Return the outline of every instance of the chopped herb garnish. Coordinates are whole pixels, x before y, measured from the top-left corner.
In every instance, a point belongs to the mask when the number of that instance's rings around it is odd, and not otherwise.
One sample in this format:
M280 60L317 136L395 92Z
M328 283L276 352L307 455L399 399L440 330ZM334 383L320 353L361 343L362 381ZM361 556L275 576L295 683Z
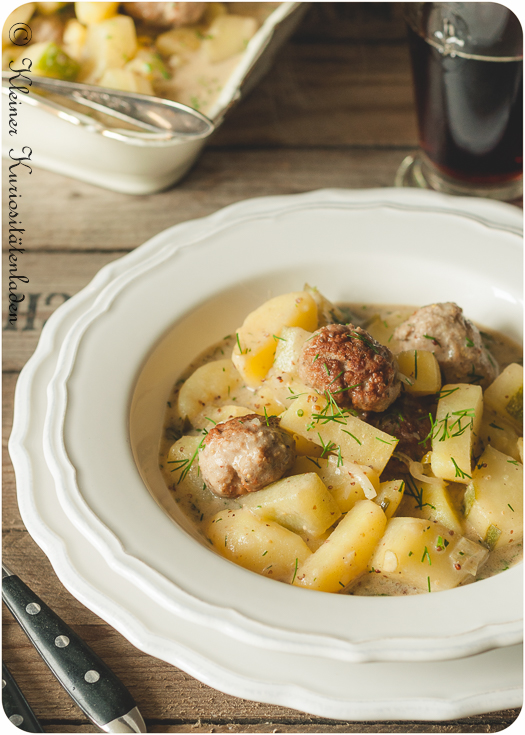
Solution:
M440 399L446 397L459 390L459 386L455 388L449 389L444 389L440 391L437 395L438 399Z
M353 438L361 447L362 443L355 435L350 432L346 430L342 429L341 431L347 434Z
M480 382L483 378L483 375L477 374L476 374L475 370L475 366L473 363L472 366L471 370L468 374L468 378L470 378L470 382L472 383L476 383Z
M421 562L424 562L425 558L426 558L430 566L431 564L431 560L429 552L426 546L424 548L424 552L422 557Z
M321 436L318 431L318 436L322 447L322 451L321 458L322 458L328 453L334 450L337 446L334 442L330 441L329 440L327 444L325 444Z
M458 477L463 479L468 478L468 479L472 479L471 475L470 475L461 469L458 465L453 457L451 457L451 460L455 468L455 477Z
M292 585L295 580L297 572L298 566L298 558L296 558L295 561L295 567L293 576L292 581Z

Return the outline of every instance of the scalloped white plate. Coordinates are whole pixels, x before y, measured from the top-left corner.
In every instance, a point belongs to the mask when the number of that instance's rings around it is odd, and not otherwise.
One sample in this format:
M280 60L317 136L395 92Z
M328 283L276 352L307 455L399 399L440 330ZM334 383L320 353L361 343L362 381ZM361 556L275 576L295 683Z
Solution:
M184 518L173 511L177 524L165 511L167 495L156 460L166 398L176 377L199 352L241 323L246 313L269 295L300 288L306 280L335 300L425 303L456 299L470 317L487 326L499 328L518 339L521 335L521 214L511 207L482 200L460 200L425 192L406 190L370 190L360 192L330 191L242 202L207 218L167 230L144 247L108 267L111 277L67 332L49 388L44 443L47 463L55 480L59 500L74 526L92 545L102 550L111 568L168 611L247 644L280 652L350 661L429 661L464 657L522 641L522 565L477 584L437 594L395 598L374 598L327 595L278 584L231 564L201 545Z
M522 698L522 645L511 646L461 660L427 663L373 663L366 666L333 660L273 651L240 643L221 633L170 612L108 565L104 549L92 544L71 522L58 500L53 480L43 455L43 426L47 403L45 389L56 367L59 349L74 324L93 304L98 294L116 275L114 263L102 270L89 287L69 301L54 314L46 326L35 354L23 370L17 386L14 423L9 446L16 472L21 513L27 528L49 557L61 581L83 603L110 623L140 649L180 667L200 680L229 694L297 708L319 716L357 720L382 720L397 719L442 720L519 706ZM163 246L158 237L126 258L128 265L139 262L146 250L151 256ZM502 227L507 219L507 209L489 213L500 214Z

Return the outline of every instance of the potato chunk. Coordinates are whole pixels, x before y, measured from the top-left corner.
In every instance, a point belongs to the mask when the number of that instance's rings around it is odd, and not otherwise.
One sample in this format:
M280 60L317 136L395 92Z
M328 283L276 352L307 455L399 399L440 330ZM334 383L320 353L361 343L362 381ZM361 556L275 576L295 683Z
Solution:
M207 30L206 37L202 44L205 55L211 63L218 63L245 50L247 44L257 30L257 21L251 17L230 14L218 15Z
M408 350L398 353L397 358L400 372L408 378L410 382L404 383L406 392L419 396L428 395L432 395L438 392L441 387L441 373L439 365L433 353L428 351L420 350Z
M293 475L308 472L314 472L318 475L329 490L341 511L346 514L355 504L359 500L375 498L379 489L379 476L371 467L348 462L340 462L338 457L331 455L326 457L303 456L297 457L292 470Z
M488 445L472 473L472 479L465 494L465 513L469 524L489 548L497 548L521 541L523 534L523 465L513 458L498 451Z
M399 347L397 341L393 338L393 334L396 328L406 320L408 315L407 311L389 311L384 313L376 314L366 326L366 329L372 337L385 346L387 346L394 354L399 351Z
M373 500L380 506L388 519L390 519L396 512L404 496L406 485L405 480L393 480L380 483L378 495Z
M385 532L370 562L370 571L378 571L395 580L425 592L433 592L456 587L470 575L475 575L478 567L487 557L487 550L437 523L422 519L402 517L394 517L389 521Z
M101 22L115 16L117 14L119 3L117 2L75 2L75 14L80 23L84 25L88 25Z
M523 366L514 363L507 366L504 370L485 391L484 399L487 405L501 415L512 424L514 428L521 432L523 425Z
M473 450L476 444L480 424L482 419L483 403L482 390L480 386L465 384L447 384L442 389L438 403L435 423L432 434L432 444L431 467L435 476L446 480L469 484L471 477L471 461Z
M312 336L313 333L299 327L288 327L284 326L282 330L277 346L272 370L277 373L291 375L298 379L298 366L299 360L303 346L306 340Z
M184 436L170 447L168 454L162 463L164 477L174 499L185 514L199 526L206 523L209 518L225 505L224 499L215 496L206 486L200 473L198 455L202 440L202 436Z
M104 21L90 24L87 29L86 40L83 52L84 56L83 73L87 77L82 81L98 81L107 69L116 69L123 68L134 56L138 48L134 21L131 17L123 15L116 15Z
M452 530L456 533L461 534L463 529L458 515L448 492L446 483L442 481L438 483L426 483L411 478L408 483L397 515L415 517L439 522L447 528Z
M255 412L251 409L244 406L234 405L224 405L219 407L211 406L205 407L202 412L192 419L192 425L198 429L210 429L215 425L227 421L232 418L241 417Z
M256 516L274 521L294 532L304 533L310 536L317 537L321 535L341 517L341 512L334 499L324 484L315 472L307 473L284 478L275 482L243 499L243 507L250 509Z
M521 461L518 444L520 438L521 428L517 431L513 424L502 415L485 404L483 412L483 418L479 430L479 434L482 445L485 447L490 444L494 448L501 452Z
M166 459L166 469L172 475L173 483L178 484L187 492L197 491L203 484L202 478L199 473L198 452L201 445L203 437L197 436L184 436L171 446Z
M299 567L293 585L329 592L339 592L365 571L368 562L385 529L386 523L386 516L377 504L369 500L363 500L356 503L322 545Z
M271 521L262 520L246 509L221 511L212 518L207 527L207 536L219 554L245 568L271 578L291 583L298 568L311 554L307 545L298 535Z
M311 332L317 328L317 305L313 298L305 292L293 292L273 298L248 315L242 326L237 331L237 343L233 351L232 361L249 386L257 387L265 377L273 364L278 341L284 326L297 326Z
M227 404L231 394L242 385L242 379L230 360L224 359L208 363L200 367L185 381L180 390L178 398L178 409L182 418L187 418L192 422L202 411L205 406L218 406Z
M323 447L329 447L336 452L340 448L343 459L361 465L371 466L379 475L382 471L393 453L398 440L394 437L341 410L337 413L327 402L325 398L314 393L310 392L298 396L281 416L281 426L288 431L298 434Z

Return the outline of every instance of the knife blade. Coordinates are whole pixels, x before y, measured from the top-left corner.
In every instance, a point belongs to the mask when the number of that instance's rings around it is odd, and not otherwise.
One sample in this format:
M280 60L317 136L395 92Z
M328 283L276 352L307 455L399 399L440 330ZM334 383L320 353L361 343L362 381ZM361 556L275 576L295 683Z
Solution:
M105 733L134 733L146 732L144 721L131 694L120 680L93 650L14 573L2 563L2 599L54 675L70 696L91 721Z

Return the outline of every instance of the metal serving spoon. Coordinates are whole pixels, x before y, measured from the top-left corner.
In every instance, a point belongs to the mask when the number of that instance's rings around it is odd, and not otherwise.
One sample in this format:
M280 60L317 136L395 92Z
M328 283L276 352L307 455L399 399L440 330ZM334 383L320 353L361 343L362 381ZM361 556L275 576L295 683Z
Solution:
M41 90L62 96L76 103L134 126L149 133L159 140L178 139L182 141L200 139L209 135L215 129L215 124L203 114L181 103L146 95L120 91L88 84L65 81L52 78L34 76L26 71L23 76L9 71L2 71L2 91L7 94L25 89L23 96L29 98L28 90ZM48 100L38 94L38 100L49 104ZM75 117L75 111L67 109L68 116ZM104 127L91 118L94 127ZM78 123L86 123L82 119L77 119Z

